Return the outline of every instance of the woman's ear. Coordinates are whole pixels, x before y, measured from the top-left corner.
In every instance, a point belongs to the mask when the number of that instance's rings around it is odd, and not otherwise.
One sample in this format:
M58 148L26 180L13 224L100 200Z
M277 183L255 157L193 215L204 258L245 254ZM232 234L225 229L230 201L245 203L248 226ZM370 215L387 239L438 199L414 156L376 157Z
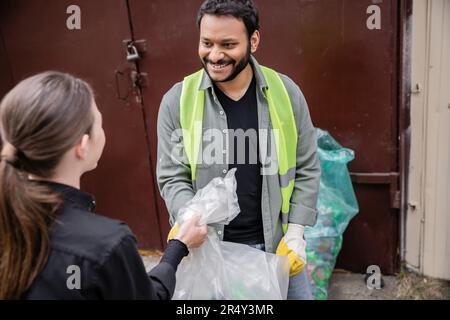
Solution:
M88 134L84 134L81 139L79 143L75 146L75 154L77 158L81 160L85 160L89 151L89 138L90 138Z

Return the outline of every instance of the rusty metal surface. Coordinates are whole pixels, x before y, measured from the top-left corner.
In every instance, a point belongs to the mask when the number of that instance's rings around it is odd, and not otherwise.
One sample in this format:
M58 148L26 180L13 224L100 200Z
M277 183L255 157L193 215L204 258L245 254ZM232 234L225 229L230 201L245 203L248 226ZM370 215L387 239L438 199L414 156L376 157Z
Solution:
M262 30L262 44L259 56L264 63L275 66L279 70L291 76L301 87L308 101L314 124L328 130L342 144L357 151L355 161L351 162L350 170L357 172L392 172L392 159L396 154L396 146L392 140L392 124L396 120L394 88L396 87L395 70L395 28L392 24L396 18L395 11L395 2L387 1L377 4L381 7L383 23L381 30L367 30L366 25L366 9L373 1L357 0L338 0L302 1L282 0L271 6L269 1L257 1L260 5Z
M336 267L362 272L371 264L378 264L384 273L394 273L398 267L398 210L390 208L399 204L397 188L398 172L397 107L397 1L376 2L381 10L382 23L381 30L369 30L366 26L366 8L374 2L367 0L339 0L301 1L283 0L271 5L269 1L258 1L261 13L262 29L262 45L259 57L266 64L271 65L290 76L300 85L308 101L313 122L316 126L327 130L343 145L355 150L356 157L348 167L356 176L378 173L389 177L389 181L376 185L360 181L354 185L360 207L360 213L351 223L344 236L344 245Z
M128 102L117 99L115 79L115 70L121 70L126 73L135 68L127 63L122 41L131 37L125 0L117 0L75 1L81 7L81 30L67 30L66 25L66 8L75 2L56 0L42 0L24 1L11 0L0 2L0 23L8 53L9 61L15 82L27 76L44 70L53 69L69 72L86 79L94 86L98 106L103 115L104 127L107 137L105 151L97 169L82 178L82 188L96 195L98 206L98 212L126 222L137 236L141 247L152 248L161 248L161 238L158 226L158 219L154 202L153 185L141 109L131 95Z
M404 261L406 253L406 217L408 209L408 192L409 178L408 171L410 166L409 162L410 156L411 131L410 125L411 91L411 56L412 34L412 13L413 4L412 0L400 0L399 13L400 13L399 26L399 46L401 54L399 58L398 74L403 78L399 85L398 101L399 111L399 126L398 130L400 138L400 148L399 163L401 198L401 205L399 221L400 261Z
M357 198L361 207L361 212L352 221L344 234L343 241L343 248L338 257L337 264L337 268L342 268L356 272L366 272L366 268L371 265L378 265L383 274L396 272L397 264L398 239L394 236L398 234L398 224L393 222L388 223L389 215L392 217L397 217L397 209L389 209L390 198L388 185L370 185L362 184L356 186L355 190ZM398 219L390 219L396 221Z
M156 152L157 148L156 133L156 126L159 107L162 97L175 83L181 81L183 77L202 67L197 55L198 37L198 30L196 26L196 13L203 0L177 1L154 0L150 1L142 0L130 0L129 3L131 19L133 23L133 31L135 39L146 39L146 51L141 60L137 63L140 71L148 74L148 85L143 90L144 105L146 112L146 118L149 134L152 163L156 163ZM163 200L158 193L156 202L160 216L160 226L162 234L167 235L170 229L168 213Z
M0 99L2 98L7 91L11 89L13 85L13 81L7 54L6 47L5 48L2 32L0 27Z

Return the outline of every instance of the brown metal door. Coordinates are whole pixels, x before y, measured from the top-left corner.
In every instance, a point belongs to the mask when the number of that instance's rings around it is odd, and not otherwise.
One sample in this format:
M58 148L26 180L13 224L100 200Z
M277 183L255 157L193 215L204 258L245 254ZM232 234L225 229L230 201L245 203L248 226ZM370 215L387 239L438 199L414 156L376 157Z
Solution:
M383 273L393 273L397 268L399 194L397 193L398 169L397 97L398 93L397 60L398 33L397 29L398 1L377 1L381 19L381 29L370 30L365 24L371 15L367 14L368 8L375 3L370 0L337 0L303 1L284 0L275 2L259 0L261 15L263 40L259 56L261 61L291 76L301 87L307 99L315 126L328 130L342 145L355 150L356 158L349 165L360 208L360 212L352 222L344 235L344 244L336 266L358 272L365 272L368 265L379 265Z
M0 3L0 27L3 42L0 46L0 74L1 96L13 85L25 77L45 70L54 69L72 73L90 82L95 90L97 103L103 115L107 141L104 153L97 169L83 177L82 188L96 195L99 213L125 221L138 237L140 247L162 249L162 243L155 198L153 167L149 160L147 133L143 119L142 101L139 100L139 92L132 92L131 72L136 70L134 63L127 63L126 52L123 40L132 38L128 13L127 2L123 0L79 0L75 1L57 0L7 0ZM81 30L69 30L66 25L66 21L70 15L66 11L71 4L77 4L81 10Z
M307 99L315 126L328 130L342 145L355 150L356 158L349 165L361 213L352 221L344 236L344 244L336 266L358 272L365 272L368 265L379 265L383 273L393 273L397 267L398 229L398 196L397 189L398 173L397 150L398 146L397 133L397 36L397 1L377 1L381 18L381 29L369 30L365 22L370 16L366 9L375 3L370 0L337 0L303 1L283 0L275 2L267 0L258 2L261 12L262 44L259 56L261 61L292 77L302 89Z
M383 273L393 273L397 268L398 225L397 160L397 37L397 1L377 1L381 13L381 30L369 30L365 24L368 18L367 9L374 2L370 0L325 0L313 1L291 0L256 0L261 16L261 46L256 56L260 62L288 75L300 85L307 99L315 126L328 130L343 145L356 151L356 159L349 165L360 206L360 213L351 223L344 237L344 245L336 266L364 273L368 265L379 265ZM201 67L197 55L198 31L195 23L196 13L202 1L129 0L135 39L147 39L146 57L139 62L140 71L148 74L148 85L143 91L150 137L156 137L156 117L162 95L176 82ZM168 230L166 208L159 198L158 203L163 232ZM156 140L150 142L151 156L156 160Z
M187 75L202 67L197 55L198 33L196 26L196 13L203 0L192 0L188 1L178 0L169 1L161 0L129 0L130 15L133 26L133 32L136 40L146 40L146 49L142 59L138 63L139 70L147 76L147 84L142 90L149 137L157 137L156 126L159 107L163 95L177 82L181 81ZM167 234L169 230L169 217L163 199L158 195L157 205L160 216L161 230L162 234ZM157 142L155 138L150 140L150 146L152 163L156 165L156 158Z

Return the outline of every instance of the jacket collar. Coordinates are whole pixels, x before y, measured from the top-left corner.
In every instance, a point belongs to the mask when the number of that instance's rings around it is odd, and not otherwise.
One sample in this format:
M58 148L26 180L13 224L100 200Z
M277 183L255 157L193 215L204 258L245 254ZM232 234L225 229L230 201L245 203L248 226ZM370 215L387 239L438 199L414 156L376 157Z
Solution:
M253 69L253 70L255 77L257 86L259 86L261 90L268 87L267 83L264 77L259 64L252 54L250 58L250 63ZM203 72L203 77L199 87L199 90L206 90L213 87L213 83L207 72Z
M94 212L96 207L96 202L94 196L88 193L82 191L78 189L67 185L48 181L44 181L46 182L41 182L53 190L63 195L64 199L64 205L73 206L85 211Z

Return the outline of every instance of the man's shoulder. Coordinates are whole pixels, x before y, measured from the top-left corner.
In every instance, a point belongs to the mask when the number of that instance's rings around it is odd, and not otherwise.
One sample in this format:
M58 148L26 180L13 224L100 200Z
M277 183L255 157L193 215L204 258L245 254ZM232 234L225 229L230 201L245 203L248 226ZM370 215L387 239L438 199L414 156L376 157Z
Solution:
M297 84L288 76L287 75L280 72L278 70L272 69L274 71L278 74L282 81L291 99L291 100L295 100L302 96L303 96L303 94L301 90Z
M275 70L280 77L288 93L294 113L295 118L300 122L300 115L305 114L305 110L309 112L307 103L304 95L298 84L288 76L276 70Z
M168 119L168 117L175 123L177 123L179 119L180 102L181 94L182 96L183 84L184 80L183 80L176 83L163 95L160 106L159 115L163 118ZM190 75L185 75L188 76Z
M298 84L288 76L284 74L277 71L288 93L294 108L301 108L306 107L306 101L303 93Z
M282 73L278 72L278 73L290 96L292 95L296 95L297 96L302 95L302 92L299 86L288 76Z
M158 123L163 122L179 123L179 116L180 100L182 89L182 81L175 84L163 95L160 106L158 114Z
M183 83L183 81L180 81L176 83L164 94L163 99L163 101L168 102L180 101L179 100L181 95Z

